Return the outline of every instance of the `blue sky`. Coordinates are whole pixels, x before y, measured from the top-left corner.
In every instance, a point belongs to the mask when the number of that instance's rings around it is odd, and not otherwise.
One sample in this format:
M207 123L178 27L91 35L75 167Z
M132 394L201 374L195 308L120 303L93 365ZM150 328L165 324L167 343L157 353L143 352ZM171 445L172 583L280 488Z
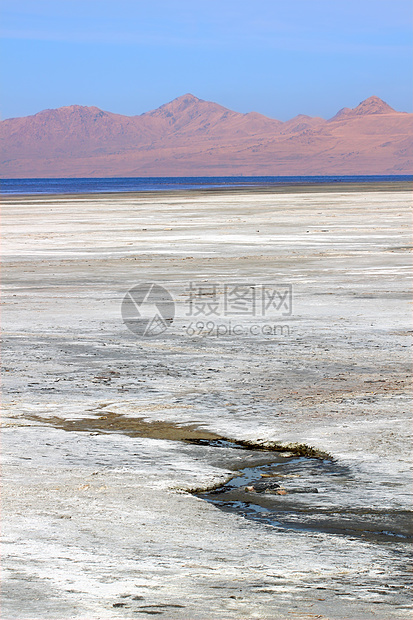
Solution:
M285 121L299 113L328 118L343 106L353 107L368 96L376 94L398 110L411 111L412 77L412 0L170 0L2 0L0 5L1 59L1 118L33 114L43 109L73 104L94 105L105 110L129 115L143 113L188 92L241 112L255 111Z

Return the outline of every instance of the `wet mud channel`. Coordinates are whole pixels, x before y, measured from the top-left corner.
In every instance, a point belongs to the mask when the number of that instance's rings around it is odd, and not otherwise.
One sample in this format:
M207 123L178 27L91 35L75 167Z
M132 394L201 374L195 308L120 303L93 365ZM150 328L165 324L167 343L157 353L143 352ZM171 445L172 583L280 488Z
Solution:
M413 539L411 511L369 505L369 489L360 485L356 472L349 467L338 463L333 456L304 444L281 445L274 442L263 445L224 437L194 425L185 425L161 421L147 421L142 418L128 417L105 410L103 414L72 420L55 417L27 416L29 420L73 432L104 433L123 434L132 437L142 437L181 442L202 448L211 448L211 460L223 465L218 452L225 452L225 465L235 473L223 484L206 489L195 488L190 491L195 496L214 505L224 512L233 512L245 518L282 530L287 529L334 534L384 543L410 543Z
M329 460L281 454L275 457L273 453L269 453L267 462L241 468L234 477L223 485L210 491L197 493L197 496L212 503L223 511L238 513L247 518L281 529L289 529L328 533L372 540L379 542L408 542L412 541L411 512L404 510L375 509L360 501L363 491L359 486L356 477L350 468L338 464L333 459Z

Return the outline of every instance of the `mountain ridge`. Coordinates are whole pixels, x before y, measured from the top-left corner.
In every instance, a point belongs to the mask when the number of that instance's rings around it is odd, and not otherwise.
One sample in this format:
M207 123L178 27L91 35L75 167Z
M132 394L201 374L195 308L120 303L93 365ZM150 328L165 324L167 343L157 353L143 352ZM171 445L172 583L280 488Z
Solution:
M193 104L208 104L227 112L231 112L238 115L245 116L255 115L282 123L287 123L296 118L302 117L309 118L323 118L321 117L314 117L301 113L285 121L280 121L254 111L243 113L234 111L219 104L198 98L190 93L186 93L152 110L135 115L126 115L101 109L96 106L86 106L78 104L72 104L55 108L46 108L34 114L28 115L21 117L12 117L0 120L0 123L16 120L24 118L28 119L43 113L69 110L74 111L80 110L95 111L100 113L129 118L136 118L153 115L178 106L188 107ZM355 108L343 108L337 112L334 116L326 120L331 120L345 110L359 115L363 113L366 114L386 113L386 109L388 113L405 114L409 113L397 111L384 101L377 96L373 95L360 102Z
M411 172L413 163L413 114L398 112L377 96L367 98L354 108L344 108L328 119L300 114L284 122L254 112L242 113L231 110L216 103L200 99L188 92L156 109L139 115L127 116L102 110L95 106L70 105L55 109L43 110L33 115L0 121L0 156L2 177L34 176L168 176L232 174L376 174Z

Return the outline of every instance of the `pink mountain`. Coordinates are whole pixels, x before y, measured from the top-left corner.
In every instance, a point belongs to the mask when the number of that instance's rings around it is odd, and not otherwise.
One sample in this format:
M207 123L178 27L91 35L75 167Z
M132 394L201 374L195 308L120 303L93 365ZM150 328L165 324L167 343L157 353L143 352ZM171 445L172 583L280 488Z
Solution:
M343 108L330 120L300 115L284 123L256 113L241 114L188 94L145 114L130 117L103 111L96 107L72 106L43 111L32 116L3 120L0 124L0 150L1 174L2 178L65 177L164 176L367 174L411 174L413 170L413 114L396 111L378 97L370 97L353 109Z

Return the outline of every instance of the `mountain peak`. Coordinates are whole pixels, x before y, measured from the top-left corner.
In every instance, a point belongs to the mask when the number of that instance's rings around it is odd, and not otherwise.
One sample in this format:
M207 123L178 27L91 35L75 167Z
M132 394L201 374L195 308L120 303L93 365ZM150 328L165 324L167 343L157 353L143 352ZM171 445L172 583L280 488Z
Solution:
M338 120L347 117L363 116L377 114L381 114L398 113L383 100L376 96L371 96L364 100L356 107L352 109L350 108L342 108L331 120Z
M163 105L156 109L141 115L145 117L160 118L169 119L169 122L174 123L178 122L179 126L201 115L206 116L213 114L221 114L225 112L232 113L218 104L200 99L189 93L187 93Z
M198 98L190 93L186 93L186 94L180 96L174 99L171 103L172 103L176 102L189 104L193 103L197 103L203 101L203 100Z
M55 120L59 119L63 122L72 121L76 121L82 119L84 120L98 117L107 116L107 113L95 106L70 105L68 106L64 106L54 109L46 109L32 116L42 120L42 122L52 122Z
M380 114L393 113L396 111L380 98L376 96L371 96L360 103L357 107L353 109L353 112L358 115L375 114Z
M177 112L182 112L188 108L195 106L201 103L206 103L200 99L189 93L180 96L152 111L145 114L162 113L170 113L174 114Z

